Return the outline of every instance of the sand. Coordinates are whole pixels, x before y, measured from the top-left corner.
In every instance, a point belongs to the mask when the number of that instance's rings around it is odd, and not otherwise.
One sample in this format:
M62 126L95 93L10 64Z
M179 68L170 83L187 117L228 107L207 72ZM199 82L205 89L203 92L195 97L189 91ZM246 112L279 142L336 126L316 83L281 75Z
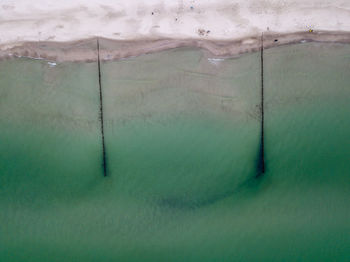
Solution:
M288 0L238 0L234 1L224 0L178 0L150 0L146 1L132 0L125 1L99 0L60 1L46 0L27 1L23 0L3 0L0 5L0 57L25 56L62 61L87 61L96 59L96 39L100 38L102 42L101 59L115 59L182 46L193 46L202 47L214 55L221 56L233 55L256 50L261 47L260 38L263 32L266 47L303 41L349 42L350 22L350 1L340 0Z

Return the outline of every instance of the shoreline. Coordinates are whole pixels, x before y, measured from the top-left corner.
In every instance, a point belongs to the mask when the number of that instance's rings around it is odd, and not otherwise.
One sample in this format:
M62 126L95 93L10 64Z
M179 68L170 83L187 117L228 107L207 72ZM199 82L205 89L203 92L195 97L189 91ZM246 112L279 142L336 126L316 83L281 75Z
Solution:
M64 42L45 41L27 42L20 42L9 47L6 45L0 46L0 60L4 60L19 57L23 57L61 62L90 62L97 61L97 38L100 40L100 57L102 61L123 59L167 50L177 48L198 48L203 49L206 54L218 58L238 56L247 53L259 51L261 47L261 35L254 35L250 37L228 40L186 39L157 38L159 39L145 38L130 40L117 40L99 37L95 37L80 40ZM268 31L264 33L264 49L293 44L308 42L333 43L341 43L346 44L350 43L350 32L344 31L328 31L298 32L281 34Z

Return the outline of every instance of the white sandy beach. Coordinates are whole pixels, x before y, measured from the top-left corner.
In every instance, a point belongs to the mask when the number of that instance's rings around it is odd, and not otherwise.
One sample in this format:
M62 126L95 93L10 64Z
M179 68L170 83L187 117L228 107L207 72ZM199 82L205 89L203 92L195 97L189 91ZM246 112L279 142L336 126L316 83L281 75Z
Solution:
M1 0L0 5L0 44L3 49L20 42L33 41L70 41L98 36L112 39L127 40L150 38L155 39L167 38L178 39L234 40L256 35L267 31L281 33L308 31L309 29L325 31L350 31L350 0L203 0L149 0L145 1L135 0L58 0Z

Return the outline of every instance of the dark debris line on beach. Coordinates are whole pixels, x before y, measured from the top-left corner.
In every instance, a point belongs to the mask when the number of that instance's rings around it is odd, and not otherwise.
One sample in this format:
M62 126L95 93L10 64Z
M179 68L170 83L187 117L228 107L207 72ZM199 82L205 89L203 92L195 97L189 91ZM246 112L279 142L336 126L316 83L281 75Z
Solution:
M107 175L106 156L105 148L104 129L103 110L103 98L102 94L101 75L100 55L100 49L99 40L97 37L97 47L98 55L97 59L98 67L99 85L99 89L100 107L100 120L101 126L102 146L102 161L104 177L108 176Z

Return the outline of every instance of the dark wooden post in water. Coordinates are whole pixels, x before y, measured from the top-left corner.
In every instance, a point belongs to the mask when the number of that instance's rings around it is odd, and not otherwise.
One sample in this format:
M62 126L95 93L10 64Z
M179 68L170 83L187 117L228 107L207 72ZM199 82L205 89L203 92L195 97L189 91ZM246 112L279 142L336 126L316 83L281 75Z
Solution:
M107 175L106 156L105 149L104 130L103 110L103 98L102 94L101 75L100 56L100 49L99 40L97 37L97 47L98 55L97 59L98 65L98 71L99 85L99 89L100 107L100 123L101 127L102 145L102 151L103 169L104 174L105 178Z
M256 176L260 176L265 173L265 169L264 150L264 41L263 34L262 32L261 39L261 48L260 52L261 68L261 132L260 151L260 167L259 174Z

